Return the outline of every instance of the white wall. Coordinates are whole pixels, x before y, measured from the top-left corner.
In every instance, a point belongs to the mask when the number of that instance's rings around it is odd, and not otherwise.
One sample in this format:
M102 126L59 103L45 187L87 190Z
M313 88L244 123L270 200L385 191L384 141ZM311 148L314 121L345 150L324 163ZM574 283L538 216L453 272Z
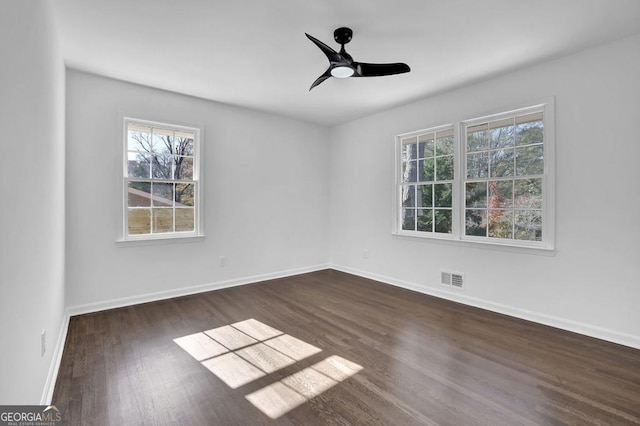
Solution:
M42 388L52 376L54 347L62 328L66 286L66 306L108 305L114 301L201 285L241 282L248 279L311 269L325 264L400 285L640 347L640 252L636 243L640 237L640 203L638 195L640 145L634 124L640 115L640 37L634 37L443 94L329 130L290 119L129 84L71 70L67 71L67 145L65 158L65 77L48 0L0 2L0 124L9 136L1 138L4 154L1 158L0 261L0 404L34 404L43 399ZM548 95L556 96L557 240L553 256L391 236L394 135L460 119ZM121 157L117 115L124 112L144 118L204 125L205 240L197 242L122 248L116 246ZM449 293L438 284L440 267L466 273L465 293ZM40 333L44 328L48 336L48 352L40 358ZM227 256L227 266L218 267L218 256ZM369 250L369 259L362 259L363 249Z
M640 147L637 125L640 114L640 37L636 36L568 57L520 70L337 127L332 132L331 155L331 262L338 268L457 300L640 347L640 194L638 190ZM394 135L473 117L501 108L552 95L556 98L556 211L556 251L552 256L523 252L514 252L444 242L391 236L392 222ZM448 292L439 283L439 268L465 272L465 292ZM363 249L369 250L369 259L363 259Z
M72 70L67 70L67 304L72 308L94 303L104 307L119 299L131 302L138 296L166 292L165 296L187 287L242 281L251 277L261 277L309 269L328 264L328 129L286 118L126 83ZM146 246L116 247L117 218L121 208L121 177L122 157L118 113L154 120L204 126L203 150L205 226L206 237L203 241ZM226 256L226 267L218 266L219 256Z
M63 321L64 307L64 218L65 196L64 173L64 67L59 52L50 4L46 1L0 1L0 127L3 131L0 156L1 196L0 221L0 404L37 404L41 401L45 382L51 378L50 366ZM40 352L40 333L44 329L47 335L47 350L43 358Z

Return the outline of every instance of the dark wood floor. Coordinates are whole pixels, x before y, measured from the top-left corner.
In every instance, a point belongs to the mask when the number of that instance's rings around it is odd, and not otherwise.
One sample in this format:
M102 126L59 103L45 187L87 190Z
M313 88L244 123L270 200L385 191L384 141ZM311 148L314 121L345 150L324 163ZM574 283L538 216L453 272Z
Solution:
M53 398L53 402L71 425L108 424L252 425L257 424L426 424L453 425L640 424L640 351L412 292L331 270L168 300L72 317ZM245 320L253 318L319 348L323 351L233 390L172 341L179 337ZM364 367L361 371L273 421L244 397L333 354Z

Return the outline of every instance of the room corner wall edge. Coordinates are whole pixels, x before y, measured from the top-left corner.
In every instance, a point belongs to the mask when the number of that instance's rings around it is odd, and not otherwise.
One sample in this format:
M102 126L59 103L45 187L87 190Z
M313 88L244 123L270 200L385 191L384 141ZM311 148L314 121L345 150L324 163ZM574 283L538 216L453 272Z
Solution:
M640 349L640 336L636 336L618 332L608 329L593 326L569 320L526 310L519 309L464 295L451 293L405 281L340 265L330 265L331 269L414 291L436 297L506 315L587 336L630 347L636 349Z

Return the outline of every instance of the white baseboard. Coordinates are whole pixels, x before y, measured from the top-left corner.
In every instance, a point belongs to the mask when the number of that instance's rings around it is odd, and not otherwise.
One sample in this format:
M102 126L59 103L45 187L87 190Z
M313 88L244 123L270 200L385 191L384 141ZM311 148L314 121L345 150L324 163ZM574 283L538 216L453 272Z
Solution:
M317 265L308 267L287 270L274 273L263 274L206 284L147 294L128 297L70 307L66 310L61 327L41 401L41 405L50 405L66 339L69 322L71 316L166 299L248 284L328 269L332 269L425 294L530 321L592 337L635 348L640 350L640 337L626 334L603 328L526 310L519 309L472 297L462 294L425 286L340 265Z
M200 285L186 287L164 291L121 298L69 307L68 306L67 311L70 316L78 315L127 306L184 296L216 290L243 285L250 284L262 281L280 278L328 269L329 265L316 265L312 266L281 271L273 273L262 274Z
M457 292L453 292L425 286L344 266L338 265L331 265L331 269L351 274L437 297L495 312L557 328L634 348L640 350L640 337L619 332L566 319L535 312L516 308L468 296Z
M287 270L274 273L263 274L212 283L141 295L69 307L66 309L47 378L41 398L40 405L47 405L51 403L64 348L70 319L71 316L138 304L184 296L220 289L243 285L317 271L329 268L329 265L316 265L307 267Z
M67 309L64 314L57 340L52 357L51 363L44 388L41 398L40 405L50 405L51 403L54 390L65 344L69 323L70 316Z

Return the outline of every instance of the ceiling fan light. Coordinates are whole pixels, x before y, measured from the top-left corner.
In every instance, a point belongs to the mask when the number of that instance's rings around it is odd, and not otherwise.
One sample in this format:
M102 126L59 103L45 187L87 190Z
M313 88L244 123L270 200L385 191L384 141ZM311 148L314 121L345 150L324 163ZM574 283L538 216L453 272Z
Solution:
M346 66L338 66L331 69L331 74L333 77L340 78L346 78L351 77L354 73L355 72L353 68Z

